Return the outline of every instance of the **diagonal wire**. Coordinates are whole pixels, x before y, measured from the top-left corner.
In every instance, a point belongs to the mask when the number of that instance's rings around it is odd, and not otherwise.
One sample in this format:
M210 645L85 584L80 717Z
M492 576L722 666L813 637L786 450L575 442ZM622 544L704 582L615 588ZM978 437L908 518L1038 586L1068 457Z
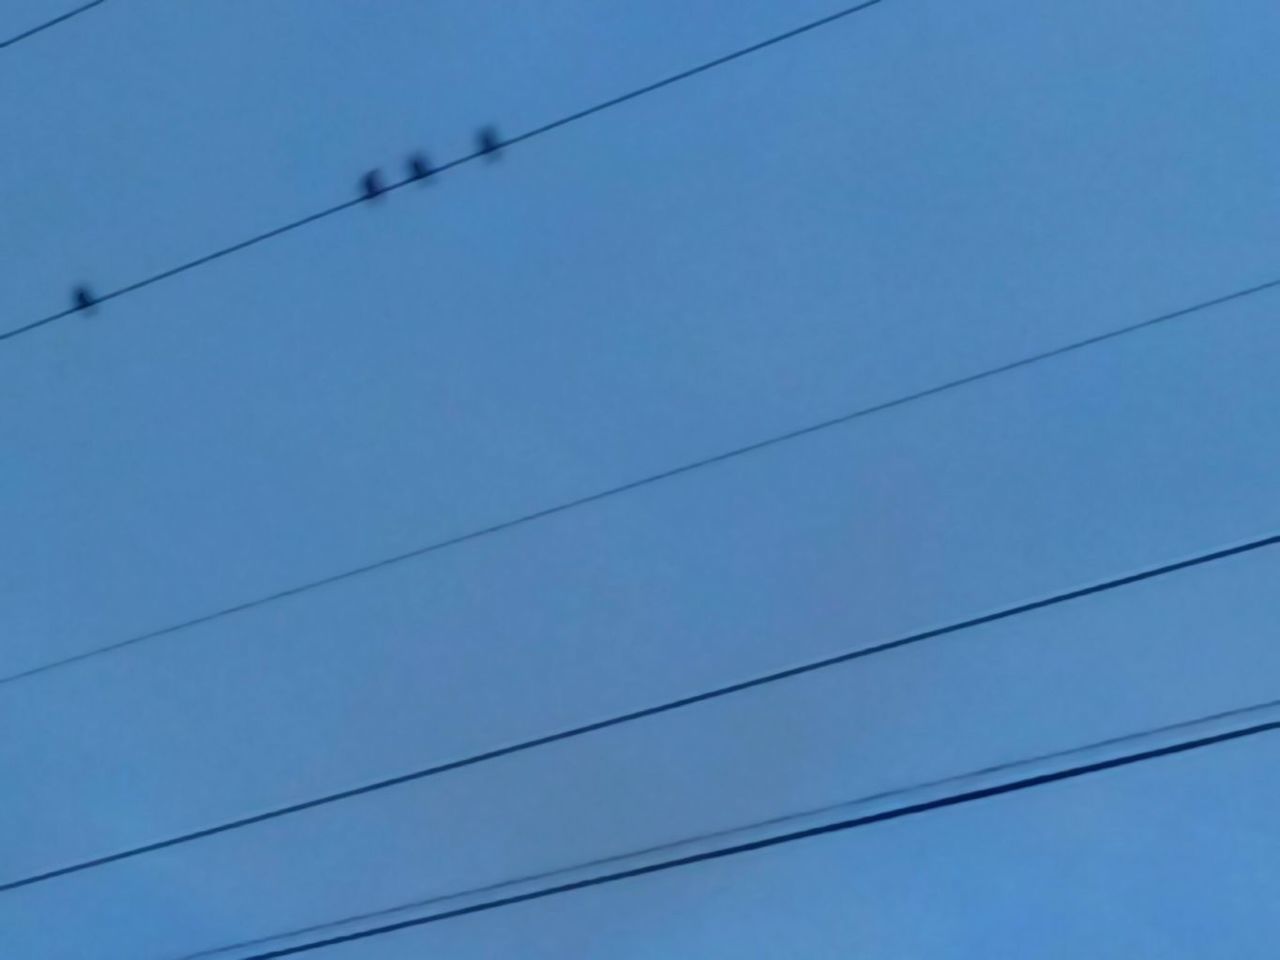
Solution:
M749 853L993 798L1229 743L1280 730L1280 720L1267 722L1175 743L983 787L760 839L498 898L419 917L246 956L241 960L272 960L382 936L435 923L581 890Z
M92 0L79 7L71 10L16 35L0 41L0 49L4 49L21 42L50 28L76 17L107 1L105 0Z
M505 148L532 139L657 91L838 21L880 4L883 0L866 0L862 2L646 85L501 141L496 147ZM124 286L94 297L95 304L119 298L334 215L366 202L362 196L329 207ZM0 333L0 342L20 336L80 312L80 307L70 307L26 324ZM491 154L492 150L481 149L431 169L432 176ZM391 192L417 182L420 178L410 177L385 186L379 193Z
M959 774L883 791L849 800L785 814L738 826L699 834L639 849L439 895L417 899L374 911L369 911L183 955L173 960L200 960L262 946L361 922L381 919L419 909L572 875L593 868L612 866L655 854L668 853L699 843L725 839L897 799L929 790L954 786L980 778L1023 770L1054 761L1059 761L1175 733L1183 733L1228 720L1241 720L1280 708L1280 698L1102 740L1086 745L993 764Z
M172 837L1 883L0 893L93 869L361 796L371 794L487 762L732 695L1008 619L1075 600L1088 597L1280 544L1280 534L1276 534L1040 599L946 625L712 689L417 770Z
M260 607L431 554L612 498L829 429L1030 366L1095 345L1268 291L1280 286L1279 278L1092 336L798 428L570 500L325 576L36 666L0 677L0 686L53 671Z

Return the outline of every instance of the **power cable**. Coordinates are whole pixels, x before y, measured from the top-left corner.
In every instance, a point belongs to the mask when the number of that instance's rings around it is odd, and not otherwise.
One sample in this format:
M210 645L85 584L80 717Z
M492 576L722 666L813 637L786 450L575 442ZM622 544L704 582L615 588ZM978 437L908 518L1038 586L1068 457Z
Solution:
M48 29L80 15L106 2L106 0L91 0L91 1L7 39L0 41L0 49L4 49L19 43Z
M707 832L635 850L512 878L463 890L421 898L378 910L365 912L183 955L172 960L201 960L296 938L477 896L580 873L585 870L615 865L662 853L668 853L697 844L739 836L921 793L925 791L971 782L977 779L1032 768L1053 761L1061 761L1158 737L1270 712L1280 708L1280 700L1272 700L1252 706L1228 710L1177 723L1155 727L1073 748L995 764L960 774L879 792L849 800L785 814L731 828Z
M0 892L9 891L221 834L465 768L757 688L1028 613L1251 552L1280 543L1280 533L1095 584L873 645L592 722L315 798L13 880L0 884Z
M495 150L519 144L628 102L833 23L877 5L884 0L865 0L859 3L657 81L568 115L507 139L493 139L473 152L431 169L431 177L492 154ZM82 311L91 305L98 305L134 292L342 212L367 201L368 195L347 200L103 294L90 295L86 288L80 288L78 302L70 307L0 334L0 341L18 337ZM404 179L385 186L379 184L375 194L381 195L421 181L421 176L412 175Z
M1203 749L1280 730L1280 721L1270 721L1239 729L1019 779L992 786L980 788L752 841L490 900L424 916L246 956L242 960L272 960L381 936L444 921L559 895L767 849L966 804Z
M0 686L60 669L260 607L367 574L414 559L561 514L839 426L1052 359L1091 346L1268 291L1280 285L1279 278L1134 323L884 401L671 468L644 477L383 558L104 645L18 671L0 677Z

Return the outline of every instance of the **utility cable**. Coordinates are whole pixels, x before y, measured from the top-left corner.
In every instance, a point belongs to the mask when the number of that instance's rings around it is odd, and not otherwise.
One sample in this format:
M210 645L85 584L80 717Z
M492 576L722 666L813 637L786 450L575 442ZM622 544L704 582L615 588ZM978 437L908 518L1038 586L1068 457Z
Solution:
M0 49L4 49L19 43L55 26L78 16L106 2L106 0L91 0L91 1L9 38L0 41Z
M419 917L246 956L241 960L272 960L386 935L431 924L577 891L776 847L993 798L1229 743L1280 730L1280 719L1080 765L923 801L768 837L494 899Z
M527 141L628 102L833 23L877 5L884 0L865 0L859 3L727 54L508 138L491 142L468 154L431 169L429 176L435 176L453 168L490 155L494 152ZM91 295L83 289L79 302L68 308L0 333L0 341L18 337L102 303L124 296L329 217L366 202L369 197L361 196L331 206L220 249L105 293ZM376 194L381 195L420 181L420 176L412 175L404 179L378 188Z
M1280 709L1280 699L1101 740L1087 745L994 764L982 768L913 785L895 788L845 801L776 816L748 824L703 833L639 849L444 894L426 897L384 908L186 954L172 960L202 960L310 935L439 905L573 875L589 869L614 866L658 854L667 854L698 844L748 835L764 830L879 804L932 790L966 784L1000 774L1028 771L1050 762L1080 759L1087 755L1177 733L1187 733L1230 720L1238 722Z
M1079 350L1259 294L1280 286L1279 278L1140 321L929 387L861 408L589 494L341 571L52 661L0 676L0 686L60 669L303 594L489 536L639 490L646 487L847 424L857 420L1018 370Z
M592 722L311 799L2 883L0 893L77 873L339 802L400 786L461 769L750 690L1018 616L1273 546L1280 542L1280 533L1105 581L851 651Z

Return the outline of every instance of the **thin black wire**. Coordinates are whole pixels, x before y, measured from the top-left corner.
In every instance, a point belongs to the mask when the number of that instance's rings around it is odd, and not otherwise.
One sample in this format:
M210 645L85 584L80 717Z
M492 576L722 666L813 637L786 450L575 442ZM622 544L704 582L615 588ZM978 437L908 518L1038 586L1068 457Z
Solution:
M107 1L105 0L93 0L87 3L7 39L0 41L0 50L16 44L59 24L78 16Z
M242 960L271 960L380 936L460 917L707 862L948 808L1197 750L1280 730L1280 721L1272 721L1248 727L1016 780L994 786L971 790L871 814L655 863L496 899L416 918L247 956Z
M780 434L548 507L288 588L76 654L0 677L0 686L49 672L337 583L430 554L557 515L813 434L1048 360L1078 350L1276 288L1280 283L1279 278L1045 351Z
M1230 547L986 614L713 689L418 770L110 854L53 869L0 884L0 893L32 885L360 796L366 795L453 771L731 695L1013 617L1279 544L1280 533Z
M387 908L356 914L279 933L229 944L184 955L173 960L199 960L380 918L577 873L589 869L613 865L660 853L667 853L693 844L724 839L885 801L997 774L1009 772L1153 738L1274 710L1280 706L1278 699L1101 740L1082 746L994 764L967 772L778 816L721 830L706 832L643 848L449 893L406 902Z
M662 79L504 140L496 146L504 148L526 141L750 55L878 5L884 0L865 0L859 3ZM329 207L229 246L93 298L95 304L118 298L336 214L365 202L365 198L359 197ZM71 307L0 334L0 341L17 337L81 311L79 307ZM492 151L481 149L433 168L432 176L489 155ZM420 181L418 177L409 177L390 184L379 192L387 193Z

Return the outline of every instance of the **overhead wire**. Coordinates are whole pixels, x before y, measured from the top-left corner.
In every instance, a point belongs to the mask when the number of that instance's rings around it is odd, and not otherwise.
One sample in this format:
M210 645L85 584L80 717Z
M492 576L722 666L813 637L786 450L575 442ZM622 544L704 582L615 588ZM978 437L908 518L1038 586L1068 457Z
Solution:
M106 2L106 0L91 0L91 1L26 30L18 34L0 41L0 50L4 49L17 44L60 24L79 16Z
M590 869L616 865L710 841L723 840L867 806L994 776L1033 768L1055 761L1062 761L1161 737L1268 714L1280 707L1280 698L1249 706L1230 709L1179 722L1149 728L1080 746L997 763L958 774L865 795L857 798L791 812L724 829L709 831L654 845L456 891L424 897L372 911L366 911L289 930L188 953L171 960L203 960L365 922L536 883L577 874Z
M1053 359L1080 350L1269 291L1280 286L1278 278L1049 349L819 421L559 503L324 576L80 652L0 676L0 686L31 678L171 635L202 625L368 574L418 558L617 497L657 484L865 418Z
M504 149L549 133L561 128L831 24L878 5L885 0L864 0L858 3L656 81L479 149L433 168L429 175L433 177L454 168L490 155L495 149ZM93 296L92 303L96 306L132 293L332 216L366 202L368 197L360 196L338 203L118 288ZM73 306L0 333L0 342L18 337L83 311L84 305ZM379 196L421 181L420 176L410 176L378 188Z
M1240 728L1008 781L789 832L510 895L439 912L244 956L241 960L274 960L414 929L460 917L482 913L578 891L747 854L964 805L1230 743L1280 730L1280 719Z
M637 721L769 685L833 667L1009 619L1071 601L1100 594L1280 544L1279 533L1061 593L784 669L482 752L207 827L0 883L1 893L93 869L354 798L378 792Z

